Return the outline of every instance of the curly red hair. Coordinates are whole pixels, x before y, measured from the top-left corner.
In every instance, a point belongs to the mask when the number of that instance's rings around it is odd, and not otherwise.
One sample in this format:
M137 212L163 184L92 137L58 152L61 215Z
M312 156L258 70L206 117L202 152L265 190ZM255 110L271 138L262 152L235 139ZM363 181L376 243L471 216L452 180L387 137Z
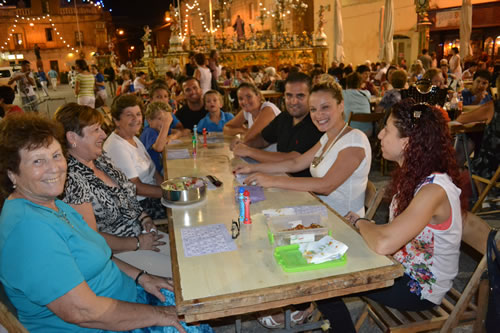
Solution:
M460 197L462 210L467 208L467 199L464 194L462 182L457 164L451 137L447 123L439 109L432 106L421 104L416 104L414 100L410 98L404 100L393 106L391 115L401 137L408 137L408 143L403 152L404 160L402 166L395 171L389 189L391 197L396 195L395 210L395 217L407 208L414 196L415 189L432 173L445 173L449 175L455 185L463 190Z

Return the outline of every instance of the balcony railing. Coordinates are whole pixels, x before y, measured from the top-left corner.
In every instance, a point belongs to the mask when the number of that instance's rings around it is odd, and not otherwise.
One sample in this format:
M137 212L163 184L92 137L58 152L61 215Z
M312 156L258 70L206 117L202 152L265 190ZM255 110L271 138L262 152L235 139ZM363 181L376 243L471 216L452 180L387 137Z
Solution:
M31 8L17 8L13 6L2 6L4 7L0 7L0 17L15 17L16 15L23 16L30 16L31 14Z

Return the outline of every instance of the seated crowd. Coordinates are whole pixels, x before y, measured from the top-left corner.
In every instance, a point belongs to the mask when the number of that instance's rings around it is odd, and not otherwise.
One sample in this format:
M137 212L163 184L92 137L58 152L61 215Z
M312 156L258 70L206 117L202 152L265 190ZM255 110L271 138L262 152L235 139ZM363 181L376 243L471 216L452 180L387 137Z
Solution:
M207 59L201 54L193 54L182 74L173 67L163 79L149 80L144 72L134 74L131 67L120 70L122 81L110 109L113 131L104 132L107 114L95 109L95 96L87 90L97 84L98 67L93 66L91 75L85 60L78 61L75 91L79 101L61 106L51 120L34 113L26 113L12 105L14 92L8 87L0 87L0 105L4 119L0 120L0 206L0 280L23 325L30 331L110 332L148 328L147 332L213 332L209 325L188 326L177 318L172 285L168 236L157 230L154 220L165 218L165 210L161 203L164 159L162 155L170 142L191 136L193 130L215 132L234 137L230 146L234 156L253 159L256 163L241 163L234 168L234 174L248 174L245 184L316 193L320 199L357 228L368 246L378 254L391 255L404 266L405 274L390 287L362 294L380 303L402 310L426 310L440 304L457 274L463 214L467 208L463 182L448 125L447 113L439 106L416 102L411 98L402 98L403 92L414 80L427 79L438 88L453 92L461 87L462 79L447 71L447 63L441 62L439 68L426 67L417 61L408 74L404 67L367 63L356 66L333 63L327 72L320 65L311 67L308 73L299 65L277 68L255 66L234 71L219 64L216 50ZM491 78L490 72L471 67L463 78L472 78L472 86L461 91L464 105L486 105L472 121L494 119L487 132L497 139L475 138L477 153L472 164L486 174L498 166L498 156L492 156L489 145L498 145L499 100L494 104L488 90ZM365 196L373 153L369 138L376 133L380 142L382 157L396 165L389 188L390 214L388 223L376 224L365 218ZM348 311L340 297L317 302L319 309L337 332L355 332ZM385 113L385 124L347 123L350 113ZM144 256L156 256L167 263L168 269L159 271L126 254L145 249ZM263 97L262 89L283 91L283 109ZM310 304L300 304L292 314L293 323L302 323L311 312ZM283 325L283 315L262 315L259 320L265 327L274 328ZM235 115L227 110L222 86L234 86ZM373 110L371 105L377 96L379 104ZM457 121L465 120L466 115L458 115ZM294 178L276 175L285 172Z

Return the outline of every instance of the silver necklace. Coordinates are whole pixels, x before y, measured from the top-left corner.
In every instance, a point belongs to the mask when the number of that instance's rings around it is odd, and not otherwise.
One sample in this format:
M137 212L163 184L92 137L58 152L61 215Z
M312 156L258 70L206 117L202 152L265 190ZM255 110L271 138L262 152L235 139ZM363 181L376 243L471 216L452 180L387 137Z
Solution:
M59 210L58 212L53 211L55 210L49 209L52 214L53 214L60 219L61 219L68 224L72 228L74 228L73 224L70 222L66 215L64 211L60 209Z
M321 163L324 158L324 156L328 154L328 153L334 145L339 138L343 132L348 126L347 122L339 133L335 138L328 148L326 152L325 153L324 149L320 155L313 158L311 165L314 169L315 168Z

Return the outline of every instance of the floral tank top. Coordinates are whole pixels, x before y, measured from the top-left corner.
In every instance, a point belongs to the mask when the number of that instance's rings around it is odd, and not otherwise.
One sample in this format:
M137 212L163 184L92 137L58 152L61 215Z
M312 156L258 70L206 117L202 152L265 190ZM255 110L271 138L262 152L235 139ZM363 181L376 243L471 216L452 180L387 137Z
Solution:
M415 194L424 186L428 184L436 184L442 187L445 191L451 206L451 214L450 219L438 225L428 224L416 237L394 254L394 258L404 266L405 272L411 279L408 285L411 292L435 304L440 304L447 291L452 287L453 280L458 272L458 264L462 231L462 220L460 204L460 196L461 190L455 186L448 174L435 174L429 175L417 188ZM394 217L395 197L393 198L390 208L390 222Z

